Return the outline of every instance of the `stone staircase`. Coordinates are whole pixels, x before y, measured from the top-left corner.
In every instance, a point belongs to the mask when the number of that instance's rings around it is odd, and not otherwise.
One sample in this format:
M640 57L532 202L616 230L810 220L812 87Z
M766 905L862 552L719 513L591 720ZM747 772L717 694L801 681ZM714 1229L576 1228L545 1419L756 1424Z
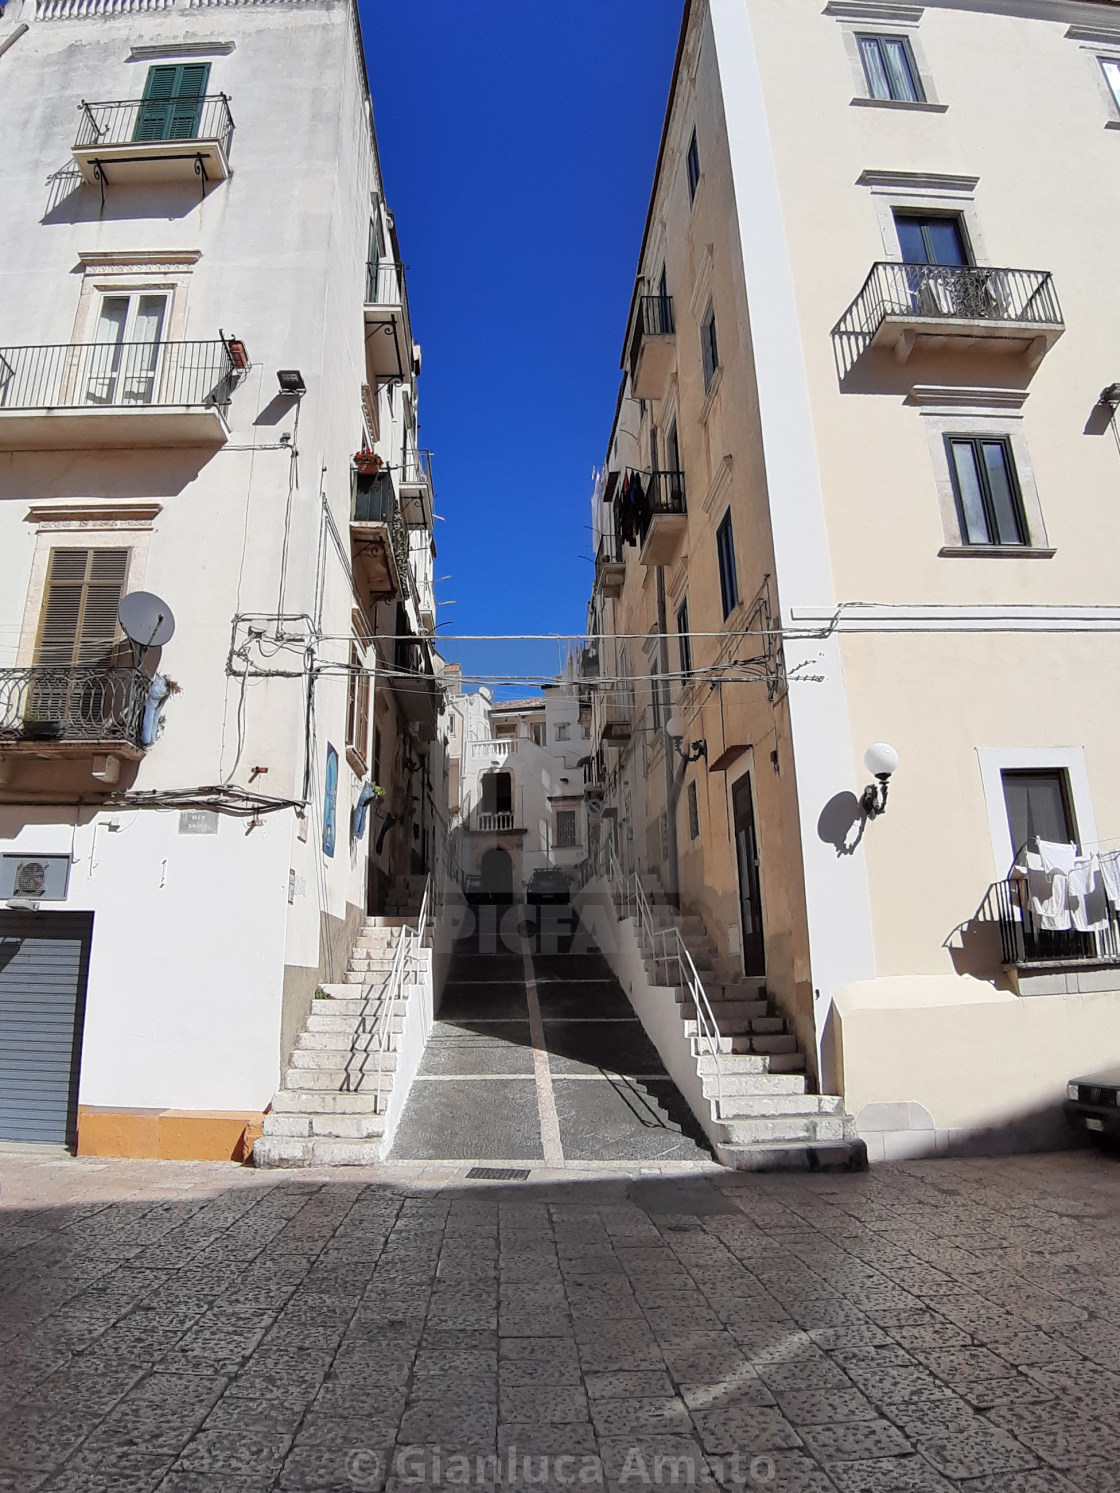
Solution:
M687 1042L709 1113L700 1115L721 1163L742 1170L826 1169L853 1170L866 1167L866 1152L840 1097L812 1092L804 1051L761 980L743 981L731 962L720 956L701 917L680 914L669 904L656 876L641 876L655 929L677 928L694 963L719 1032L718 1053L713 1053L705 1037L688 987L675 984L678 972L646 951L644 961L649 984L673 986L681 1024L682 1040ZM621 914L616 892L612 891L617 916Z
M415 876L395 876L386 896L385 905L386 918L403 917L415 921L420 912L427 877L423 875Z
M372 1164L382 1159L385 1114L397 1067L397 1049L404 1026L405 997L397 997L395 1011L387 1014L389 1038L384 1054L378 1053L376 1032L386 998L385 990L397 948L410 921L404 917L369 918L357 936L344 981L320 986L264 1123L262 1135L253 1148L253 1161L258 1167L354 1164Z

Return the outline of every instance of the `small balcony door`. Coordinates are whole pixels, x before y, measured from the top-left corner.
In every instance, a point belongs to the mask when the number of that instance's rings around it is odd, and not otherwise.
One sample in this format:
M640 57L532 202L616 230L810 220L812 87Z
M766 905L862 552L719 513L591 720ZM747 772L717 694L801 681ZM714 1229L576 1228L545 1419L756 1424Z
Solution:
M103 296L89 367L86 394L86 403L105 406L149 404L154 401L169 298L166 293Z
M136 143L197 138L202 104L211 65L207 62L176 65L157 65L149 68L133 138Z
M970 260L959 219L954 216L924 216L895 214L895 222L903 263L964 267L969 264Z

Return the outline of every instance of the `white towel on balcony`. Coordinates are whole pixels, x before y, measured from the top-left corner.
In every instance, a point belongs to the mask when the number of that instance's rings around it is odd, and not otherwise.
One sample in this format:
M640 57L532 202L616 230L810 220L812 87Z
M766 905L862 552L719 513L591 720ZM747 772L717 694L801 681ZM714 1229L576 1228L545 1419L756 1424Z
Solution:
M1120 850L1114 850L1100 855L1098 859L1100 873L1109 902L1115 908L1120 909Z
M1108 925L1108 908L1102 881L1098 878L1095 857L1086 857L1076 861L1068 877L1068 897L1073 926L1077 931L1085 933L1100 931Z
M1076 845L1039 839L1037 843L1044 869L1051 871L1060 871L1068 874L1072 869L1078 857L1078 849Z
M1070 916L1068 908L1068 879L1065 873L1033 866L1034 855L1028 854L1028 884L1030 912L1039 919L1040 927L1046 931L1064 931L1070 929Z

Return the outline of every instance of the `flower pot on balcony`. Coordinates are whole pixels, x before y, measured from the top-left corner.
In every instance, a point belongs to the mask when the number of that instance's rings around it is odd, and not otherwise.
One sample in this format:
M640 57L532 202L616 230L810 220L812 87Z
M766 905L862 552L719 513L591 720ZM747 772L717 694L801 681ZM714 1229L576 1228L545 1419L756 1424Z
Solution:
M357 453L354 458L355 469L359 475L368 476L377 476L383 465L382 458L366 451Z

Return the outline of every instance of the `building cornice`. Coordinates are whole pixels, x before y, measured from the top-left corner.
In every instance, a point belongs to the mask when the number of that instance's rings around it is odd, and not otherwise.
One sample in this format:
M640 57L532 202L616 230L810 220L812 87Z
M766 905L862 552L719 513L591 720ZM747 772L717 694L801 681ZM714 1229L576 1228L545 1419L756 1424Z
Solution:
M146 61L168 57L228 55L236 49L236 43L232 41L216 41L214 42L169 42L158 45L135 46L130 49L129 61Z
M980 179L972 176L923 172L904 172L877 170L864 170L855 183L879 191L972 195Z
M843 20L878 24L887 23L915 25L922 19L923 7L891 2L891 0L830 0L824 9L824 14Z
M903 605L850 602L832 610L816 607L791 607L790 622L798 627L820 628L822 633L1015 632L1120 632L1120 606L1024 605Z
M911 389L905 401L909 404L919 406L957 408L962 407L984 409L1021 409L1029 395L1026 389L998 387L941 386L916 384Z
M166 268L180 269L185 265L193 265L202 257L200 249L172 250L122 251L79 251L77 258L84 269L124 270Z
M40 531L123 529L131 530L152 529L155 519L162 510L162 505L154 502L110 502L101 503L74 503L33 505L26 514L25 521L35 525Z

